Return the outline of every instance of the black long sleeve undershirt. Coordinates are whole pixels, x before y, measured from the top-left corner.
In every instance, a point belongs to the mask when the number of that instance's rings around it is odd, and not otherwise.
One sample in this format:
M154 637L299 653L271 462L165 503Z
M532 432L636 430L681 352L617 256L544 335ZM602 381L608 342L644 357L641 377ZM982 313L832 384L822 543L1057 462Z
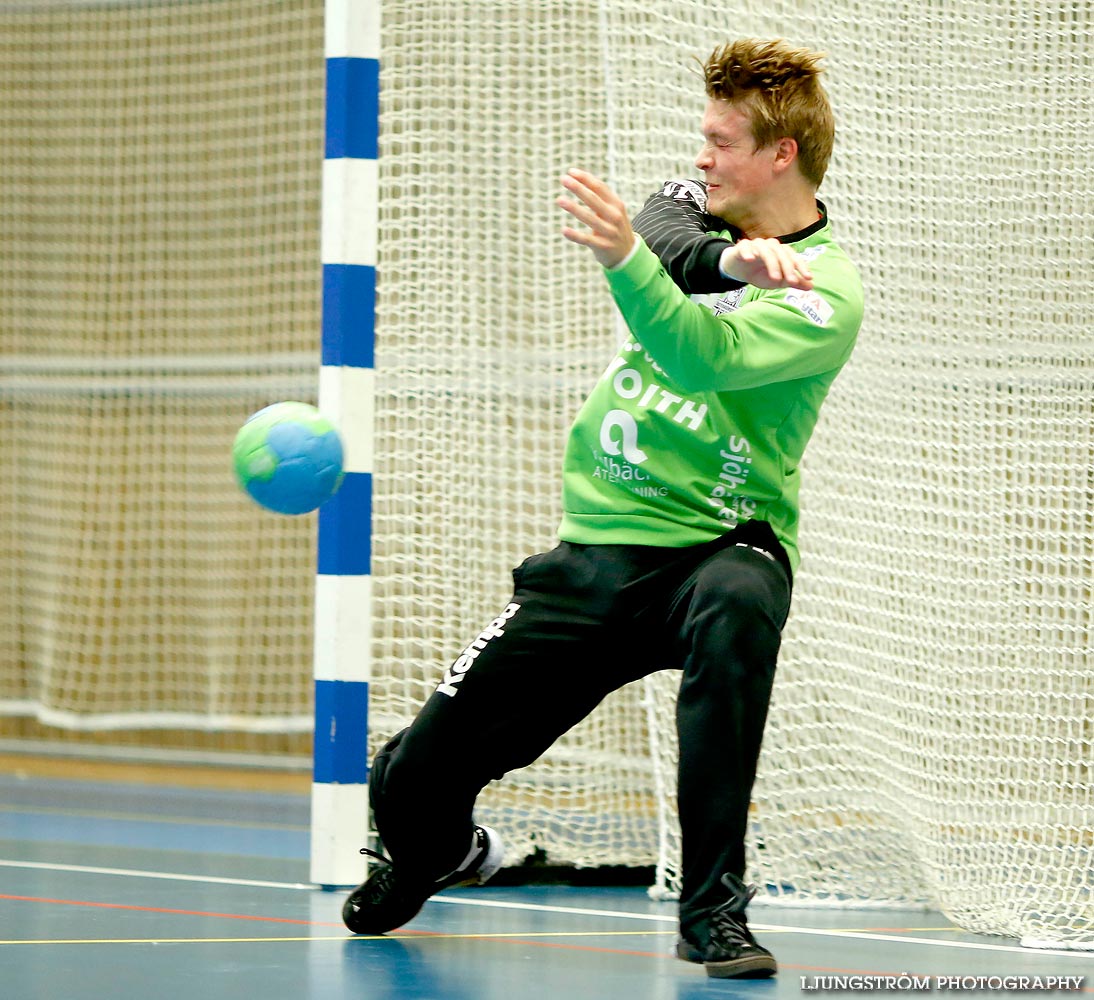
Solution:
M741 234L723 220L706 212L706 186L696 180L673 180L665 183L660 191L650 196L633 221L633 227L659 259L667 272L679 288L687 294L721 292L744 287L747 283L723 276L719 266L722 252L740 239ZM827 208L817 200L818 219L804 229L778 238L782 243L794 243L809 236L827 224ZM715 231L730 232L731 240L712 235Z
M719 262L723 250L733 244L730 240L710 235L711 230L726 230L726 222L706 213L695 197L705 197L705 190L696 182L668 182L660 191L650 196L633 221L633 227L653 252L658 256L669 275L681 290L688 294L718 292L743 287L744 283L726 277L720 273Z

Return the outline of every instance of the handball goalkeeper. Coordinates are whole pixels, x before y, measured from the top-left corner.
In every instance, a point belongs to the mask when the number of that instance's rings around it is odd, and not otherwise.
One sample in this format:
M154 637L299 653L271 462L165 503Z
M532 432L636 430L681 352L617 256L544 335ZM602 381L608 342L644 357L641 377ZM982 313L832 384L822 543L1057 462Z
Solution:
M556 549L529 557L515 571L512 599L451 664L412 724L382 747L371 772L370 796L378 831L390 856L346 900L343 919L354 933L381 934L410 921L430 895L449 885L486 881L503 862L501 838L472 818L476 798L487 782L533 762L612 691L660 668L680 671L676 716L679 741L678 805L683 847L677 956L720 978L771 977L778 965L748 929L744 845L750 800L797 563L801 458L830 387L853 350L862 316L862 286L855 267L834 239L825 208L816 197L832 151L834 124L822 80L821 54L780 41L742 40L716 48L703 65L707 101L695 165L703 180L668 181L631 223L623 203L604 181L576 168L566 175L559 204L572 218L562 235L594 254L629 332L575 419L562 468L563 515Z

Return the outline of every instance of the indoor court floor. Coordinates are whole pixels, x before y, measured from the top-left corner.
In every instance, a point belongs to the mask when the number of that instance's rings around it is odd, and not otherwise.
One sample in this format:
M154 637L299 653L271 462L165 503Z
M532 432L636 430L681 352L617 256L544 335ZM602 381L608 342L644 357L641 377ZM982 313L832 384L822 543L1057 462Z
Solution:
M325 892L308 885L308 799L306 793L187 787L113 780L78 780L29 772L9 760L0 776L0 998L4 1000L340 1000L344 998L458 1000L692 1000L722 997L777 998L843 991L867 973L931 977L932 995L950 992L1015 995L1006 991L940 987L932 977L1002 977L1085 977L1072 997L1094 994L1094 953L1024 951L1016 942L964 933L936 914L902 911L824 910L753 905L750 914L754 933L780 959L780 976L768 981L710 981L702 969L668 957L674 937L674 905L650 901L641 888L509 887L449 890L430 902L411 925L384 938L355 938L339 920L343 892Z

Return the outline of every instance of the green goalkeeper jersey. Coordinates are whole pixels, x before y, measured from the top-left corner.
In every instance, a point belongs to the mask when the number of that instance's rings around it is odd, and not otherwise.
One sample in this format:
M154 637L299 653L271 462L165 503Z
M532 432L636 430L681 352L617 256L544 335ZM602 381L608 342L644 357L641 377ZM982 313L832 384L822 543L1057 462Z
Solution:
M862 317L863 293L857 269L834 241L826 219L787 241L807 260L814 277L814 290L766 290L747 285L729 292L686 296L643 242L619 268L604 272L630 334L580 410L570 436L563 465L563 515L559 531L561 540L589 544L627 544L678 547L707 542L751 518L767 521L785 548L794 571L799 563L797 536L801 458L831 385L853 350Z

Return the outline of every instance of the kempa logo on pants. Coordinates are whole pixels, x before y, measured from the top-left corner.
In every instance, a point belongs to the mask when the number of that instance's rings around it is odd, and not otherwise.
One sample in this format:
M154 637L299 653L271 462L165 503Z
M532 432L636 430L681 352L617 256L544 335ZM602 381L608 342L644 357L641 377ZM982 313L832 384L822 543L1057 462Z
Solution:
M499 617L493 620L465 650L446 672L442 682L436 691L452 697L457 693L457 686L478 656L491 640L503 636L505 624L513 617L522 605L514 603L509 603Z

